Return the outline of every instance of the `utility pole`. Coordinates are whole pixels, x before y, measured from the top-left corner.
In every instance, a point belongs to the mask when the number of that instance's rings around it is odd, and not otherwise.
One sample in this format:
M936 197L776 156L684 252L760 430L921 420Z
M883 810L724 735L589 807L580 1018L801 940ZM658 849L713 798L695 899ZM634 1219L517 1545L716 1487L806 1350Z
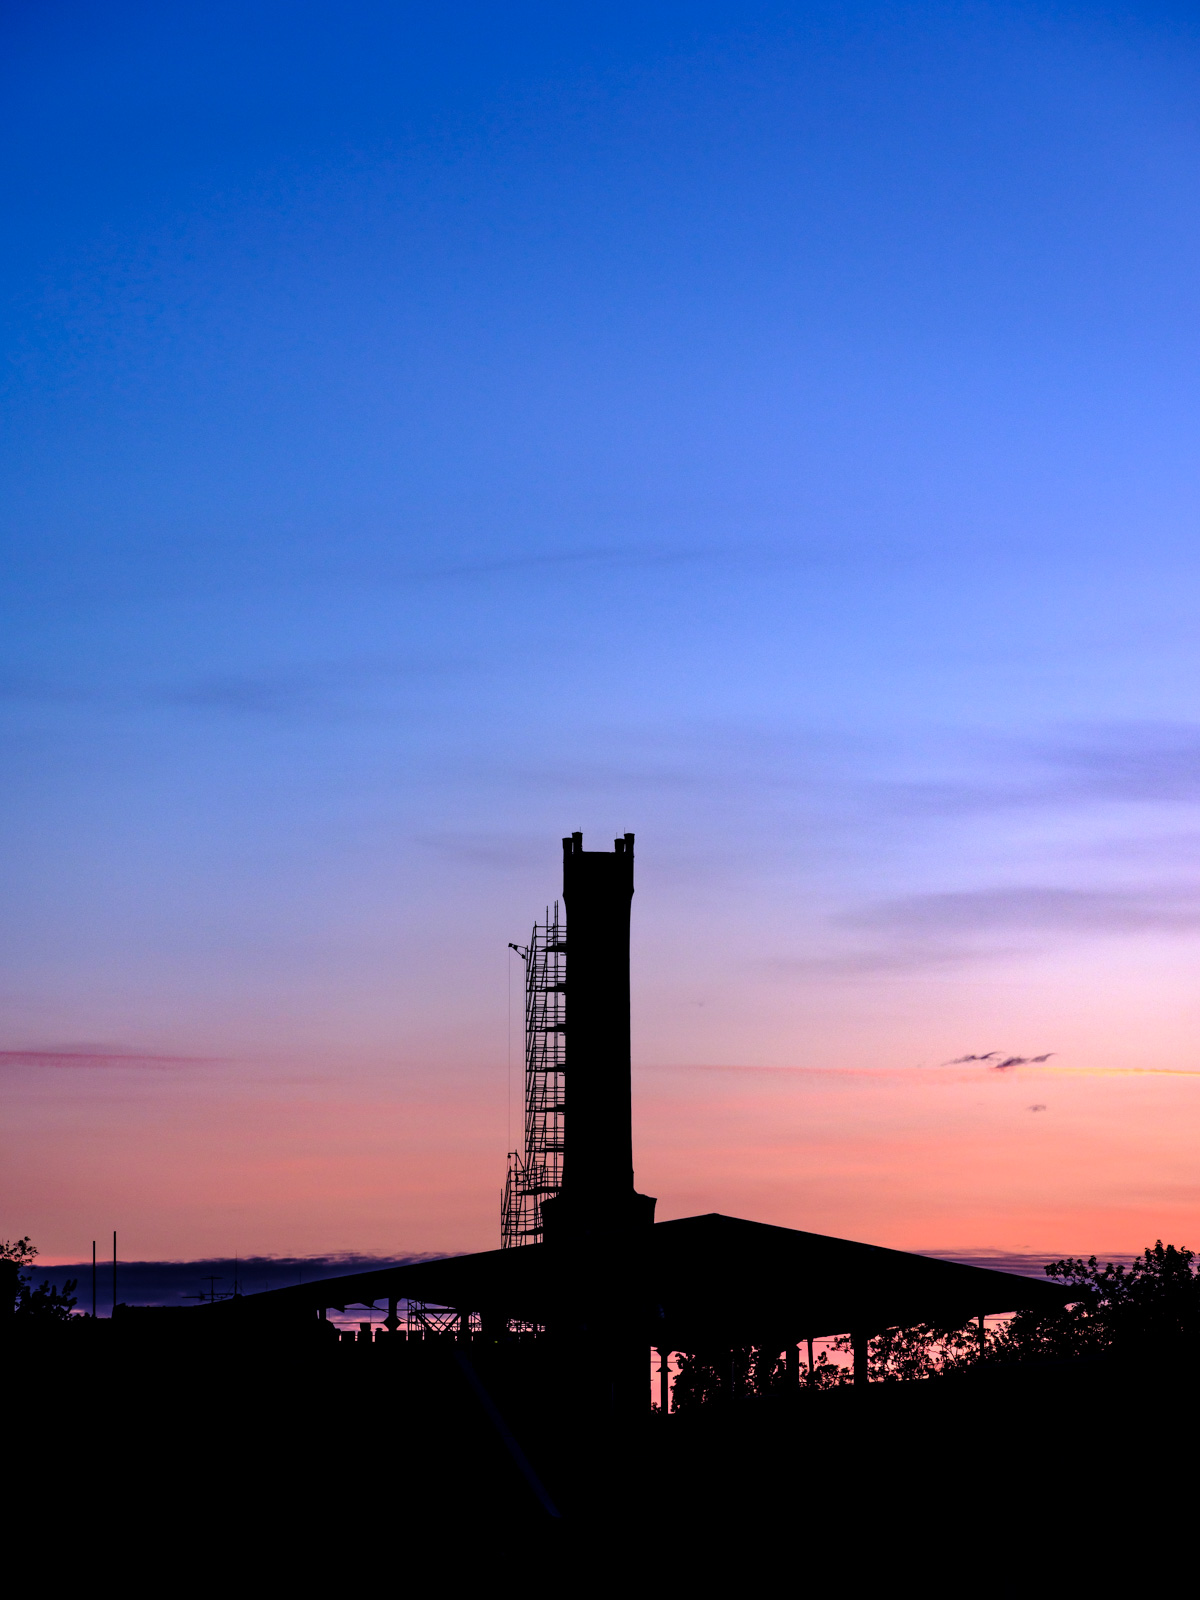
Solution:
M97 1314L97 1250L96 1241L92 1241L92 1317L95 1321Z
M117 1303L117 1235L114 1229L113 1237L112 1280L112 1311L111 1315L115 1315L115 1311Z

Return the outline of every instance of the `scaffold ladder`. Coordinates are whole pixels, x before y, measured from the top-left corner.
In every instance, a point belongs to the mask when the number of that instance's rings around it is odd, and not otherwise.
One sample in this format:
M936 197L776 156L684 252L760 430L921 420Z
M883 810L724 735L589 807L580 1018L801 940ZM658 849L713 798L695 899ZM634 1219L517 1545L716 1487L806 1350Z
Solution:
M525 963L525 1002L524 1150L510 1152L502 1205L502 1248L538 1243L542 1239L541 1201L560 1192L562 1178L566 1049L566 938L557 901L541 923L535 922L528 947L512 945Z

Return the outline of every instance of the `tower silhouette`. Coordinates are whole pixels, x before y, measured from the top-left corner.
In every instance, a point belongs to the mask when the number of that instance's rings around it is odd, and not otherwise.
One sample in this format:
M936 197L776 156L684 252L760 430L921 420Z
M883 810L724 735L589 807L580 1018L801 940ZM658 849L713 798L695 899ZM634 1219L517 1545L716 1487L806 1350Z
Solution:
M630 998L630 926L634 879L634 834L616 840L613 852L584 850L581 832L563 839L563 897L567 911L566 1022L564 1148L561 1193L542 1202L543 1233L549 1244L623 1239L632 1231L648 1230L653 1223L655 1201L634 1189L632 1142Z

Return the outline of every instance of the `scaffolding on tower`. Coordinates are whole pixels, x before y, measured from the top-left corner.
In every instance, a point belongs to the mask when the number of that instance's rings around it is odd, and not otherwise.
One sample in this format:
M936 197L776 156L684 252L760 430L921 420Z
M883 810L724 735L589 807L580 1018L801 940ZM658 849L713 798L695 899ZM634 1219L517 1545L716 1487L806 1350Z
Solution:
M525 1002L524 1150L510 1152L502 1205L502 1248L538 1243L542 1238L541 1203L561 1190L563 1161L566 1048L566 940L557 901L542 923L535 923L528 947L510 945L525 961Z

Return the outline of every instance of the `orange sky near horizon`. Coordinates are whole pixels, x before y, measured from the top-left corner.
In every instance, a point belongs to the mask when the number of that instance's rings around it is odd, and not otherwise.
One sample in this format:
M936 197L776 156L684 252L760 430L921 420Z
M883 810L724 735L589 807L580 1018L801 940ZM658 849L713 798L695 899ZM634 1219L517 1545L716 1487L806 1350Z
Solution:
M1160 1237L1180 1245L1200 1241L1200 1181L1193 1156L1200 1137L1200 1071L1056 1067L1052 1064L998 1073L985 1067L818 1069L759 1066L642 1066L635 1071L635 1148L639 1188L658 1196L660 1219L712 1210L898 1248L954 1252L1129 1253ZM93 1235L103 1240L116 1226L124 1259L187 1259L214 1255L448 1252L496 1247L506 1113L502 1082L482 1096L472 1073L444 1071L415 1085L404 1074L289 1072L274 1064L8 1069L8 1094L23 1133L5 1160L5 1210L12 1231L32 1233L46 1263L83 1260Z
M1150 934L1064 939L1044 947L866 968L778 958L806 932L788 895L758 884L714 898L672 886L653 847L639 861L633 928L634 1148L638 1187L658 1198L661 1219L712 1210L893 1247L926 1251L1130 1254L1153 1242L1200 1243L1200 1067L1196 1055L1195 937ZM554 867L550 849L527 885L481 878L401 908L409 928L424 926L425 944L399 943L388 966L333 960L302 984L251 971L233 987L92 990L61 1005L41 1037L120 1040L117 1045L49 1045L1 1057L0 1233L32 1235L45 1261L78 1261L116 1228L123 1259L362 1253L392 1256L496 1247L505 1158L520 1130L522 966L502 945ZM997 1052L1050 1059L1004 1071L955 1058Z

